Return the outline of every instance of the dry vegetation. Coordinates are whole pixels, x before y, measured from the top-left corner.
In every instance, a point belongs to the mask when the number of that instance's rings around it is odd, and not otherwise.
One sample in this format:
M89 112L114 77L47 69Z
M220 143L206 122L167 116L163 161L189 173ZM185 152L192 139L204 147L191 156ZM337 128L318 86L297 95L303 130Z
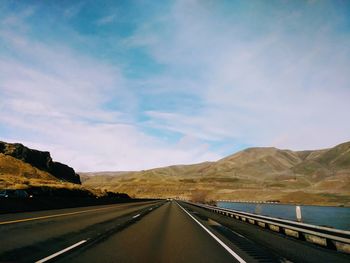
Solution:
M101 173L97 176L81 174L83 185L90 187L95 187L122 192L126 192L131 195L139 197L165 197L213 200L221 199L242 200L250 201L255 200L263 201L270 200L279 200L286 203L296 203L330 205L350 205L350 142L325 150L295 152L288 150L281 150L274 148L251 148L227 157L216 162L207 162L198 164L173 166L137 172L119 173L115 176L109 172L106 176Z
M36 168L27 163L10 156L6 155L0 153L0 189L25 189L33 187L45 187L55 189L62 189L77 190L88 191L92 193L97 196L102 196L105 194L104 190L86 187L81 185L63 181L58 179L52 175L46 172Z
M0 154L0 188L19 189L28 188L28 186L36 186L45 184L60 185L61 183L57 178L46 172L38 169L13 157L2 154Z
M212 200L228 199L233 200L256 201L279 200L285 203L294 203L332 205L350 205L350 142L325 150L296 152L271 148L251 148L227 157L216 162L207 162L191 165L180 165L135 172L105 172L81 174L83 185L75 184L60 180L49 173L38 169L29 164L8 155L0 154L0 188L22 189L40 186L81 190L87 190L97 195L104 195L105 191L122 192L134 197L157 198L183 198L200 202L208 202Z

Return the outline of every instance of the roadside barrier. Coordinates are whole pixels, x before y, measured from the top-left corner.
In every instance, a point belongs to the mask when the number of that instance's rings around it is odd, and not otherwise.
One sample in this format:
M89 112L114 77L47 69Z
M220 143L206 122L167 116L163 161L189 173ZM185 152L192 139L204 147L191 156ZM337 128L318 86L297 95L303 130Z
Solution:
M250 213L235 210L220 208L213 206L190 202L186 201L185 203L208 210L212 212L245 222L249 224L270 230L281 234L312 243L331 249L350 254L350 231L341 230L308 224L287 220L265 216L258 215Z

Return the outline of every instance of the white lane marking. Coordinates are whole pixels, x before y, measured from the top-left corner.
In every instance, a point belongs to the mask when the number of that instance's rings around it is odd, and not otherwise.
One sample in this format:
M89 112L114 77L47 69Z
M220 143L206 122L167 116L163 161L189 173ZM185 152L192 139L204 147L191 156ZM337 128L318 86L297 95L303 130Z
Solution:
M241 263L246 263L246 261L244 260L230 248L217 237L210 231L204 226L195 218L181 206L181 205L177 203L182 210L186 213L197 223L211 236L223 247L237 260Z
M63 216L80 214L83 213L91 212L108 209L115 208L115 206L110 207L110 206L108 207L100 208L96 209L92 209L81 211L72 212L59 214L43 216L32 218L27 218L15 220L3 222L0 222L0 225L10 224L22 222L37 220L44 219L59 217Z
M134 216L131 218L136 218L140 216L140 214L138 214Z
M66 252L78 246L79 246L84 243L88 241L87 240L83 240L73 245L62 250L51 255L40 260L35 262L36 263L41 263L46 262Z

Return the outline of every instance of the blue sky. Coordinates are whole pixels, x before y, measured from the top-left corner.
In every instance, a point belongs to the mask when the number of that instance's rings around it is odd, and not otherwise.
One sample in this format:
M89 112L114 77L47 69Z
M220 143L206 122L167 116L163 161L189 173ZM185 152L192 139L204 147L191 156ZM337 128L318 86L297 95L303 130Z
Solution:
M350 1L184 1L141 1L4 1L0 2L0 140L23 143L31 147L50 151L55 160L67 163L79 171L118 170L137 170L173 164L184 164L218 159L247 147L268 146L297 150L329 147L350 139Z

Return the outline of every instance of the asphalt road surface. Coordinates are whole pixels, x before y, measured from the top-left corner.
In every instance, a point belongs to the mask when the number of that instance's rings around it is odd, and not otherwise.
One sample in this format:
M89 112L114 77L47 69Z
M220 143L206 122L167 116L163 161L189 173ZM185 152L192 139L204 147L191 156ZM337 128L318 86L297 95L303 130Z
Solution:
M156 202L147 202L127 203L111 205L75 208L51 210L27 213L20 213L0 215L0 262L34 262L69 246L83 239L94 237L96 239L101 238L118 231L132 221L132 216L136 214L142 213L153 207L159 206L161 202Z
M350 262L350 256L304 242L298 241L233 219L227 218L181 202L174 202L155 201L146 202L90 207L4 215L0 216L0 262L128 262L303 262Z

